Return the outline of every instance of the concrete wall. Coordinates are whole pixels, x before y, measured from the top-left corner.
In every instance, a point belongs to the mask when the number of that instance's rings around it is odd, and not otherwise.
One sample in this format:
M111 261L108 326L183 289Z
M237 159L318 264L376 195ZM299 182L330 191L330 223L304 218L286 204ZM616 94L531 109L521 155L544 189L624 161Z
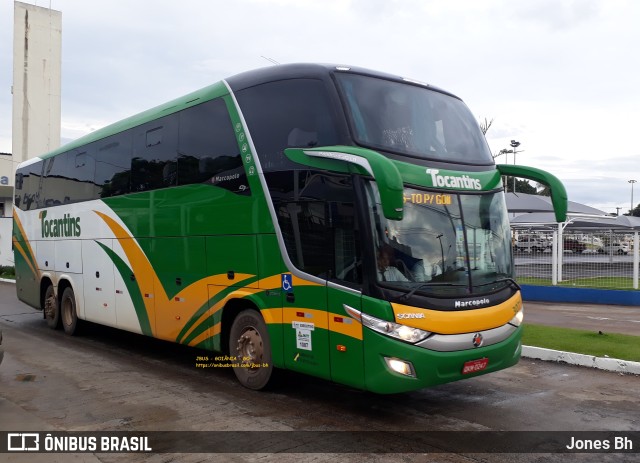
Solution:
M45 153L60 146L61 108L61 12L15 1L14 16L13 72L13 115L12 148L14 173L17 164L32 157ZM15 182L11 174L11 185Z
M12 218L0 218L0 266L14 266L14 258L11 246L12 238Z

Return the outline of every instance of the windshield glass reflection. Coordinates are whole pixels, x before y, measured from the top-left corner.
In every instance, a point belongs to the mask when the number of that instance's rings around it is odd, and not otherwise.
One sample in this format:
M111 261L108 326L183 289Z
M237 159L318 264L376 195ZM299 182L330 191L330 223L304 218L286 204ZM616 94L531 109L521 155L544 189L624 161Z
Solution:
M488 165L492 163L492 158L486 142L476 120L463 102L455 97L421 86L355 74L338 73L336 77L343 96L354 138L360 144L384 151L443 161Z
M456 295L489 292L505 286L513 275L511 248L511 237L503 192L483 194L456 194L406 188L404 192L405 204L404 218L400 221L387 220L382 214L379 195L375 183L370 182L367 187L377 263L376 276L378 282L409 290L417 290L431 294Z

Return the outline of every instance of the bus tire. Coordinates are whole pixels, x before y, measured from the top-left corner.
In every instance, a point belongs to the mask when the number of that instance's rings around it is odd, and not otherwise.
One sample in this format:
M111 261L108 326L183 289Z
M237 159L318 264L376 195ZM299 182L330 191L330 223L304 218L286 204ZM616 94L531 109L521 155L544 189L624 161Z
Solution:
M77 315L76 302L74 292L71 287L66 287L63 292L60 302L60 314L62 321L62 325L65 333L72 336L77 334L78 332L79 321Z
M49 284L45 291L43 305L44 317L49 328L54 329L58 329L60 326L60 310L58 302L55 293L53 285Z
M271 379L273 371L270 342L266 324L260 313L255 310L247 309L239 313L232 323L229 335L229 351L234 372L238 380L244 387L254 390L260 390L265 388Z

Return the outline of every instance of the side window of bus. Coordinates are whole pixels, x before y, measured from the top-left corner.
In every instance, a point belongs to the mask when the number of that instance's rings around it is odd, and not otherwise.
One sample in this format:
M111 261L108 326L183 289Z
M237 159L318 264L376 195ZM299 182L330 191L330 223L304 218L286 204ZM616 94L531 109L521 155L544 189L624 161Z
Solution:
M307 171L267 173L268 182L279 185L281 196L274 201L280 227L290 260L297 268L320 278L335 280L357 287L362 283L361 255L358 223L355 216L355 198L350 176L328 175ZM298 180L293 180L297 174Z
M40 202L41 194L39 190L42 185L42 174L44 162L40 161L32 164L19 170L16 175L15 196L14 202L16 206L23 210L32 210L41 207Z
M42 203L41 207L50 207L71 203L68 185L69 184L68 177L70 170L71 152L67 152L44 160L44 178L41 190L42 199Z
M144 124L133 129L133 156L131 162L131 192L139 192L174 186L177 184L178 117L176 113L157 120Z
M97 197L94 181L95 167L95 161L93 153L96 148L96 143L85 146L80 150L75 150L70 153L70 158L67 190L70 198L70 202L77 202L91 200Z
M96 143L96 149L92 152L95 159L95 169L94 182L97 193L97 197L104 198L129 193L130 189L132 138L131 131L126 131L107 138Z
M294 168L296 165L285 157L283 150L288 147L306 147L334 145L339 144L334 115L324 83L316 79L293 79L267 83L239 91L237 95L238 101L247 122L248 128L255 143L262 167L264 171L284 170Z
M199 183L208 183L241 194L249 194L248 184L238 145L224 99L219 98L214 100L188 108L179 113L180 123L177 166L177 178L178 185L183 185Z

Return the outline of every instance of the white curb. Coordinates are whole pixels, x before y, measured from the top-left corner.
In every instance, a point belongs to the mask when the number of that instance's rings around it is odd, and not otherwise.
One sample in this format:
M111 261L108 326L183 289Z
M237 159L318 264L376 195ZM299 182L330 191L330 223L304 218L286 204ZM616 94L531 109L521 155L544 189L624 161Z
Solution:
M568 364L588 367L625 374L629 374L640 375L640 362L635 362L611 358L596 357L589 355L566 352L537 347L527 346L523 346L522 351L522 356L524 357L549 361L563 362Z
M13 283L15 284L16 281L12 279L8 279L0 278L0 282Z

